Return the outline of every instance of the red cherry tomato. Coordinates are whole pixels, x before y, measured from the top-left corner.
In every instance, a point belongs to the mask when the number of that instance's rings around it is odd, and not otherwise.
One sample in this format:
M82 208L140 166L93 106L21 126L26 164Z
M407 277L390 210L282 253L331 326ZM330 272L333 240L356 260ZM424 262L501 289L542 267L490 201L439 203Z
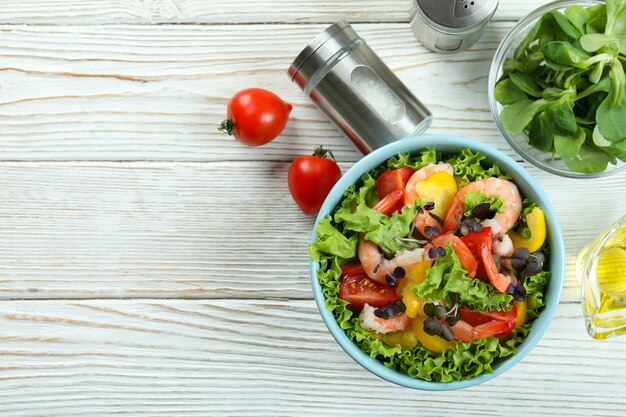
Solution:
M352 264L347 264L341 267L341 271L343 275L364 275L366 274L361 264L359 263L354 263Z
M399 189L392 192L385 197L376 204L372 209L377 211L390 217L395 211L401 211L404 206L404 200L405 192L403 189Z
M490 282L488 276L483 260L482 262L482 254L481 249L483 245L486 245L491 253L492 241L491 227L483 227L481 231L477 233L471 232L467 235L461 237L461 239L469 249L477 262L476 277L486 282Z
M385 171L379 177L376 184L379 200L383 199L392 192L396 190L404 190L409 179L415 171L409 167L404 167L399 169Z
M348 308L358 310L363 308L365 304L378 308L383 307L398 300L400 298L395 292L394 288L388 285L379 283L370 279L366 274L346 274L342 279L339 291L339 298L349 302Z
M318 212L331 189L341 176L340 168L334 160L325 158L328 153L332 157L331 152L319 147L313 155L303 156L297 158L290 167L288 174L288 182L290 191L293 198L304 213L308 215Z
M292 109L292 105L283 101L280 97L269 91L258 88L252 88L239 91L230 100L227 110L227 119L221 123L219 130L233 136L240 142L249 146L258 146L268 143L279 135L285 127L290 113Z

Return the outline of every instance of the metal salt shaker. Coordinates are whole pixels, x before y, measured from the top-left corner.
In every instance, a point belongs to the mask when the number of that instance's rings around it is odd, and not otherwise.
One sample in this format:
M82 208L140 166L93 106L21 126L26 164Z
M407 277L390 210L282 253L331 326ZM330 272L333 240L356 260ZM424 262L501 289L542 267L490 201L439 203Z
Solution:
M466 50L478 40L486 24L490 21L498 6L498 0L411 0L411 27L422 44L434 52L443 53L453 53Z
M366 154L377 148L395 140L423 133L431 123L432 117L428 110L395 75L347 22L341 21L329 27L311 42L295 59L288 70L289 76L311 99L351 140L362 153Z

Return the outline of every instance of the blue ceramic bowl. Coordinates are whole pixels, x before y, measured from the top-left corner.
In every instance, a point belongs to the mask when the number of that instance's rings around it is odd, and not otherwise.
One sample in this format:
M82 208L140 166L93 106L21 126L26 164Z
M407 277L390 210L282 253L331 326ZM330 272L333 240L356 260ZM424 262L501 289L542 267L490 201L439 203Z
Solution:
M325 308L323 295L317 277L319 262L310 261L310 274L313 291L317 306L326 325L335 339L347 354L366 369L384 379L402 386L423 390L438 391L460 389L476 385L496 377L512 367L530 352L546 331L556 311L563 285L564 271L564 244L555 213L547 196L531 176L516 162L504 154L486 145L465 138L439 135L425 135L394 142L379 149L366 156L355 164L337 183L327 197L318 215L315 226L338 205L346 188L358 181L363 174L376 168L392 156L405 152L415 153L425 148L432 147L444 153L452 154L457 153L466 148L486 154L488 163L497 163L505 173L511 176L523 195L532 199L543 209L546 216L548 238L551 245L550 264L552 276L545 295L547 304L540 316L533 322L531 331L519 347L517 355L497 361L493 373L483 374L467 380L447 383L431 382L414 378L385 366L377 360L372 358L351 341L337 323L332 313ZM318 234L313 231L312 242L316 239Z

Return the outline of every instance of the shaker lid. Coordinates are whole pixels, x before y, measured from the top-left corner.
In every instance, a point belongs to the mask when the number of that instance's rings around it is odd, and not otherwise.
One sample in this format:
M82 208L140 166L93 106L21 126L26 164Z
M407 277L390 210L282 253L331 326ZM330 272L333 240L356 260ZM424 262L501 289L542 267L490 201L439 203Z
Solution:
M334 58L338 52L339 53L357 42L363 42L353 29L350 24L344 21L340 21L330 26L322 32L301 51L289 67L288 74L291 79L303 89L326 63Z
M338 33L351 26L346 21L338 21L323 31L301 51L292 63L288 71L290 78L293 78L303 64L326 42L334 37Z
M421 15L433 22L445 28L462 29L469 29L475 26L478 26L492 17L495 12L498 5L498 0L413 0L417 6Z

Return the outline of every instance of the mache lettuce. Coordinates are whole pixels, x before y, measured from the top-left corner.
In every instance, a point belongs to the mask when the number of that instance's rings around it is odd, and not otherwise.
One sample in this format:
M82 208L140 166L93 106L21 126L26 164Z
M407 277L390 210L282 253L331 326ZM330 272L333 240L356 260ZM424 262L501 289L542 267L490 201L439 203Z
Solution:
M513 56L504 62L502 75L495 87L494 94L497 101L504 106L500 118L503 127L512 134L525 134L530 146L560 157L571 171L589 174L605 171L609 165L626 160L626 74L624 67L626 59L626 0L606 0L605 4L586 7L571 4L563 11L551 11L541 17L516 49Z

